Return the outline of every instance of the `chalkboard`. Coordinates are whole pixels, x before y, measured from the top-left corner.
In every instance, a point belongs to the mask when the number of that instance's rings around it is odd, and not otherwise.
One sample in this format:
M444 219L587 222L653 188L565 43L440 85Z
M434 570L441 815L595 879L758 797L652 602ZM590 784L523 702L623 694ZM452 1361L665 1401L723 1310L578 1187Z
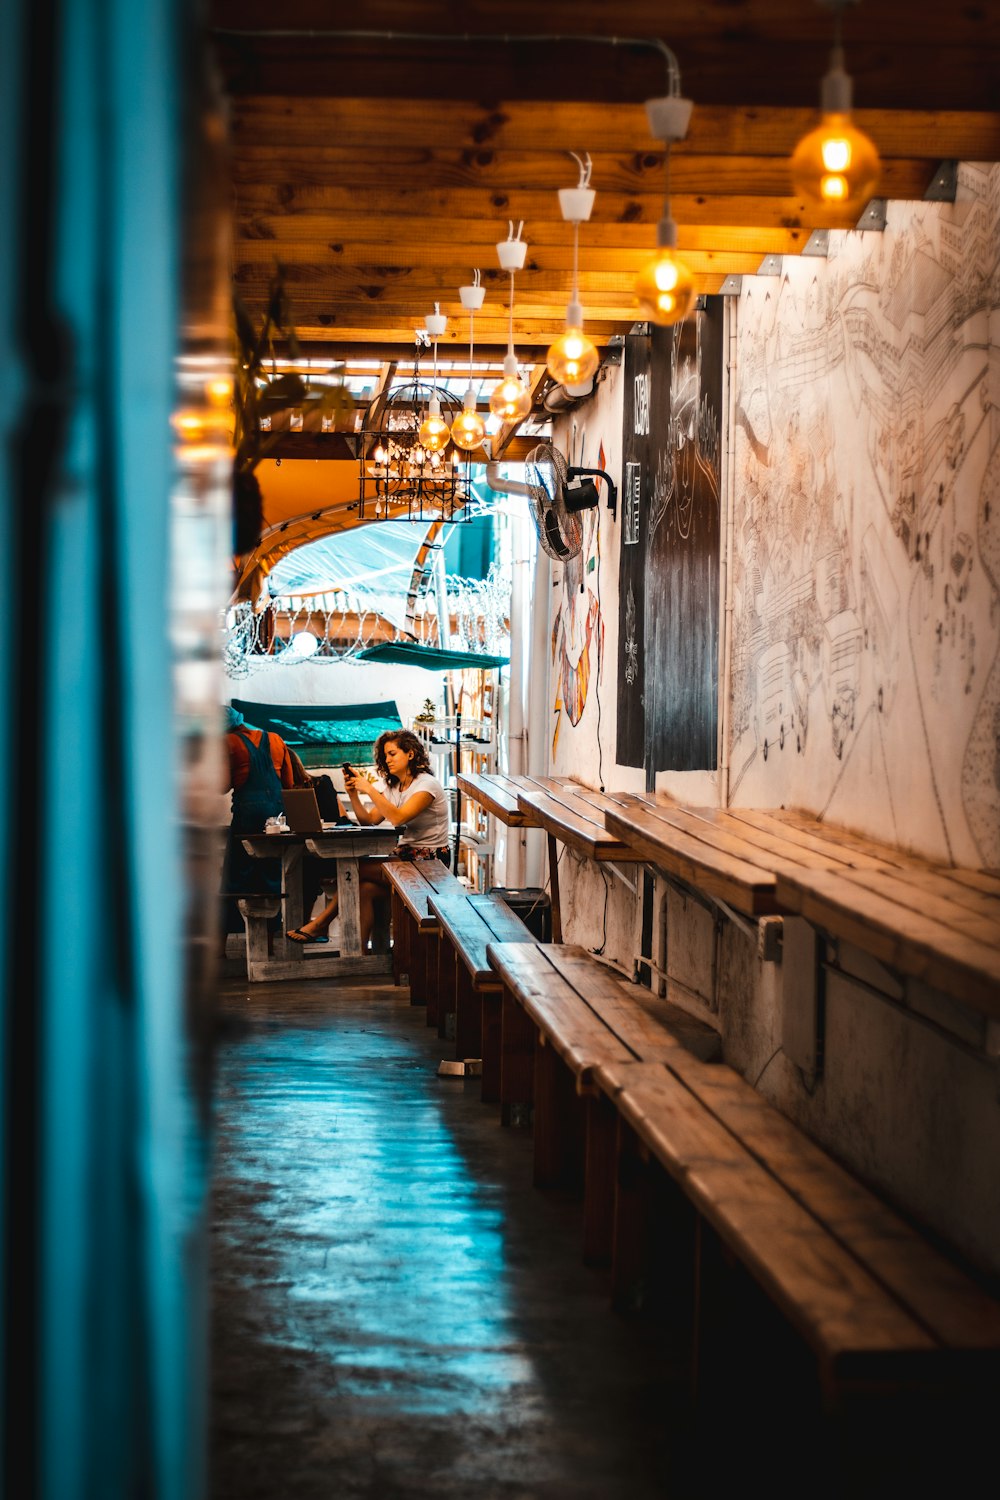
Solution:
M648 511L651 440L651 341L648 336L630 335L626 340L624 359L624 396L619 585L619 653L617 683L617 724L616 759L622 765L643 766L645 753L646 591L646 520Z
M706 298L706 307L675 329L653 329L653 394L659 417L662 407L669 412L662 444L656 451L648 515L646 607L646 768L649 781L658 770L713 770L717 764L720 519L720 469L722 370L722 298ZM661 403L660 389L669 368L668 394Z
M718 592L720 546L720 462L722 366L722 298L707 298L705 307L676 329L656 329L626 339L620 568L617 757L620 764L645 767L648 787L659 770L714 769L717 760Z

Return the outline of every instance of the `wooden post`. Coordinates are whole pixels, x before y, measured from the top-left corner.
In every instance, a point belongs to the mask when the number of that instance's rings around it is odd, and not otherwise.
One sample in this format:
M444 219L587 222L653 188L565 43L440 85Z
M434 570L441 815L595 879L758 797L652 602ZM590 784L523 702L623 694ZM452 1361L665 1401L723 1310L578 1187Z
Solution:
M550 896L552 938L553 943L562 943L562 934L558 871L558 853L557 842L553 834L547 834L547 840L549 867Z

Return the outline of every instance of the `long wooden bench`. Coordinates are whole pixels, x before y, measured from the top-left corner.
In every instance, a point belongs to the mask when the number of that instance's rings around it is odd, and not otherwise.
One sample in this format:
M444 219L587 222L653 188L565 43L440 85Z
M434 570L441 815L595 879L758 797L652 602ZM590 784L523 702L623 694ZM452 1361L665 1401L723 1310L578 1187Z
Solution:
M719 1037L710 1027L639 986L624 982L577 945L489 944L487 958L502 986L498 1063L498 1093L505 1120L517 1106L534 1106L535 1183L546 1186L564 1179L584 1188L585 1256L598 1263L610 1255L610 1163L606 1123L590 1106L596 1097L595 1070L603 1062L653 1060L682 1042L706 1059L719 1057Z
M393 935L392 968L395 984L402 984L405 975L409 984L411 1003L428 1007L427 1023L437 1026L439 1019L437 980L437 941L440 929L438 919L429 907L429 897L436 892L451 892L464 897L468 889L438 860L409 861L394 859L386 861L384 868L391 892L391 915Z
M444 1028L453 1023L456 1059L482 1059L482 1099L489 1101L499 1100L500 1024L500 981L488 961L489 943L533 943L533 935L499 895L443 891L430 894L427 904L440 923L441 939L438 945L438 990Z
M727 1065L704 1062L655 1020L657 1002L592 971L594 962L582 949L495 945L488 954L503 983L501 1095L534 1099L536 1181L546 1185L583 1170L585 1255L610 1262L617 1304L630 1307L658 1270L689 1311L692 1366L705 1397L739 1351L744 1304L732 1297L733 1276L742 1276L809 1356L819 1411L841 1415L874 1396L976 1396L1000 1388L1000 1306L915 1229L828 1157ZM649 1265L651 1199L668 1187L668 1233L659 1240L660 1264ZM584 1094L583 1118L572 1101Z
M989 872L942 865L792 810L688 808L658 794L620 798L604 812L606 824L642 858L750 918L776 912L801 917L831 936L851 943L901 974L918 979L988 1016L1000 1019L1000 876Z

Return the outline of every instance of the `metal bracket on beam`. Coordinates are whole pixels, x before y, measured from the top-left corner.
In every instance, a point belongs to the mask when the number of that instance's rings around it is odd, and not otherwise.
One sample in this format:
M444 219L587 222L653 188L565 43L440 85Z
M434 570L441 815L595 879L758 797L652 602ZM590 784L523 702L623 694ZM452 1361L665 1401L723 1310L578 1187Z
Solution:
M719 289L719 293L724 296L739 295L742 287L742 275L738 274L728 274L724 279Z
M764 257L760 264L756 273L758 276L777 277L781 275L782 267L782 256L774 254L769 254Z
M883 198L873 198L868 204L858 221L856 226L858 230L881 232L885 230L887 225L887 200Z
M608 340L602 356L602 366L621 366L624 349L625 340L623 335L617 334L611 336Z
M804 256L813 256L826 258L829 252L830 234L829 229L814 229L800 252Z
M955 203L958 183L958 160L945 160L940 162L924 195L924 200Z

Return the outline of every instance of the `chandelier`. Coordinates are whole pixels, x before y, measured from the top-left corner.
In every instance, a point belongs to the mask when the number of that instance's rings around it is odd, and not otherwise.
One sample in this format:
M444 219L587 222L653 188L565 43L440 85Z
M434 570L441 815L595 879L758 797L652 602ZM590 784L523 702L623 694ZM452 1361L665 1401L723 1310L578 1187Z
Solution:
M374 402L362 433L360 445L360 515L362 519L462 520L471 491L472 457L446 441L438 448L421 436L428 431L428 418L435 427L440 423L446 434L462 410L462 403L447 388L420 378L420 353L426 342L422 330L417 336L413 378L393 388L383 400Z

